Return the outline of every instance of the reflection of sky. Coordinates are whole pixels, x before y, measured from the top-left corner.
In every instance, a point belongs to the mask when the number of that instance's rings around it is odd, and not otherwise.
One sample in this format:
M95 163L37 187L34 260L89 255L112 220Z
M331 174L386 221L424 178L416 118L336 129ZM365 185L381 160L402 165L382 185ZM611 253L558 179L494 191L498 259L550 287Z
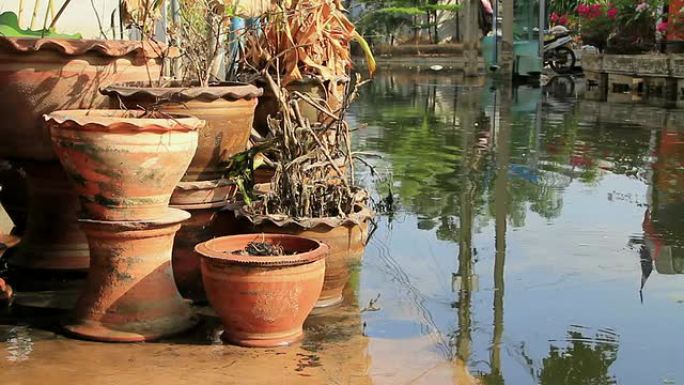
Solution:
M563 340L571 325L581 325L592 331L585 337L591 337L600 329L613 329L619 336L618 358L609 371L620 384L658 384L664 381L684 381L684 370L678 363L684 355L683 340L684 305L677 302L684 299L683 276L652 275L646 286L643 305L638 296L640 273L638 252L628 246L629 237L641 235L648 186L635 178L603 171L596 183L586 184L576 179L560 191L563 206L559 217L547 219L532 211L529 202L525 204L525 221L522 227L508 225L505 281L504 330L502 356L504 377L507 384L535 384L523 362L522 351L532 358L538 367L549 352L550 340ZM441 337L424 337L436 344L442 343L448 334L457 330L457 310L450 306L459 296L451 288L452 273L458 270L458 244L438 239L435 230L418 230L419 215L411 212L412 206L402 206L403 212L398 214L390 230L385 218L380 220L380 227L367 251L362 272L362 303L381 292L382 311L363 314L373 338L373 322L390 329L392 320L422 324L424 330L414 330L428 335L438 330ZM473 246L477 249L475 271L479 278L479 289L472 298L473 354L469 362L470 370L487 372L491 345L495 229L493 218L480 216L474 220ZM379 143L390 134L377 125L360 132L358 141L363 144ZM397 352L401 351L401 338L409 338L404 328L396 343ZM426 154L402 154L418 161ZM439 349L424 350L420 353L440 355ZM391 335L391 331L383 330L377 338ZM564 347L563 342L555 342L555 346ZM383 162L391 163L392 155Z

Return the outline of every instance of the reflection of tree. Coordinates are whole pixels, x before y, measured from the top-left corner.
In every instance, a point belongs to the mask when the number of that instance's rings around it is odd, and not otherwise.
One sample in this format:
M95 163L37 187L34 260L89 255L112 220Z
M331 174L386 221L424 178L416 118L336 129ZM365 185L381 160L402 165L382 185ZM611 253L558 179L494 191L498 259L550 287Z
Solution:
M544 358L542 362L542 368L539 373L539 380L541 385L607 385L616 383L615 378L609 374L609 368L617 357L618 345L614 335L602 336L597 336L594 340L587 338L579 331L568 331L569 348L562 348L551 345L548 357Z

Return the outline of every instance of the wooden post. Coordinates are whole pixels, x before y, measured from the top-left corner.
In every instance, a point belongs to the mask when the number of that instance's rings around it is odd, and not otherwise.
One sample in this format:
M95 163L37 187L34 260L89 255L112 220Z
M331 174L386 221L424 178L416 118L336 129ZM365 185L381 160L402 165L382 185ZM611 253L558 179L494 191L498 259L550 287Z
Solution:
M463 53L465 61L464 70L466 76L475 76L479 75L478 64L480 41L482 34L480 30L478 20L479 14L480 0L463 0L462 3L463 6L458 15L459 35L463 44Z
M514 0L507 0L503 2L502 29L501 54L500 57L500 73L502 77L511 78L513 73L514 54L513 45L514 40L513 37L514 13Z

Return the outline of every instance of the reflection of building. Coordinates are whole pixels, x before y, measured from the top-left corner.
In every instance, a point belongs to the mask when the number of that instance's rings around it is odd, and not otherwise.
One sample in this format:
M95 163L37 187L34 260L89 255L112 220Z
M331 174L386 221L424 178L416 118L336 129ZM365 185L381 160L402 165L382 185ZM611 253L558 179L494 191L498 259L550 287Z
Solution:
M661 274L684 274L684 196L680 193L684 188L684 174L681 170L684 165L684 132L672 129L664 128L658 135L655 145L654 153L655 161L652 166L651 181L649 193L649 207L645 214L643 223L644 243L647 253L641 259L647 259L646 263L654 265L657 272Z

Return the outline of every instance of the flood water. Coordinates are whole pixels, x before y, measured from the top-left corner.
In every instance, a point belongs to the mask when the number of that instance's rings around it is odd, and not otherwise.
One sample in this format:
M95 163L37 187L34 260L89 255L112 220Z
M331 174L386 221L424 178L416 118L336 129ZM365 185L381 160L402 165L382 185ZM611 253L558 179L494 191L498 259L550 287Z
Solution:
M603 385L684 384L684 208L684 112L633 104L612 104L578 99L569 82L543 88L531 86L507 87L448 75L384 72L364 90L348 118L356 130L356 150L375 166L374 173L358 164L357 176L373 193L379 215L362 264L353 274L343 306L310 316L304 342L288 348L257 350L222 345L219 340L220 325L207 308L199 308L204 322L192 333L162 342L130 345L87 342L65 338L56 326L56 311L16 310L0 319L0 384L420 384Z

